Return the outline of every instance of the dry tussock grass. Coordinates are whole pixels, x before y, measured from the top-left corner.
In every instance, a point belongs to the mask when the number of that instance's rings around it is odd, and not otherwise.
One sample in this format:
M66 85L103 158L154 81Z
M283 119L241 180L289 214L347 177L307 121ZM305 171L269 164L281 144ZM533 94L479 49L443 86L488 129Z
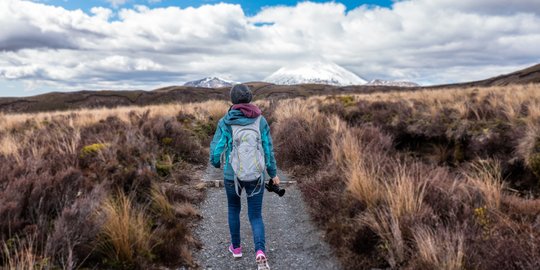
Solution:
M334 133L330 138L332 160L338 167L342 168L343 172L348 180L347 187L354 197L366 204L368 206L374 206L383 198L383 188L384 183L381 183L382 170L382 166L379 166L382 156L377 153L369 151L371 149L366 145L362 145L353 131L347 128L345 123L333 119L334 125Z
M273 115L277 123L283 122L289 118L300 118L306 122L306 125L316 122L320 118L316 107L310 101L315 99L310 99L306 102L301 99L293 99L280 102L279 109L274 112Z
M21 156L19 153L19 142L15 139L13 135L9 134L5 134L1 137L0 142L0 155L8 156L12 156L17 163L22 163Z
M466 178L471 185L482 193L487 207L492 210L498 210L501 204L501 200L503 196L503 191L505 187L501 174L501 169L500 164L497 160L492 161L486 160L479 160L471 164L471 168L465 172Z
M383 189L381 188L382 184L378 180L377 174L376 167L367 166L364 162L351 165L346 172L348 182L347 189L352 193L354 197L366 204L368 207L372 207L376 205L383 197Z
M105 220L102 229L99 248L104 255L108 257L113 261L122 262L126 268L133 267L136 262L137 257L145 257L151 255L151 241L152 233L149 226L149 217L146 216L144 209L139 209L133 205L132 199L127 196L122 192L118 192L117 196L106 199L100 210L101 214L105 216Z
M35 270L48 269L48 264L46 259L39 256L35 249L35 235L31 235L25 240L18 239L9 243L3 243L2 250L3 248L3 253L8 256L4 256L3 269L10 270Z
M368 227L379 236L380 240L379 251L381 252L381 256L385 259L391 268L395 269L402 265L406 258L407 247L402 232L399 218L385 209L373 209L360 216L359 221L362 224Z
M414 238L418 253L420 264L424 264L424 269L458 270L464 269L464 259L465 255L464 244L465 240L464 231L456 230L451 231L447 229L443 229L437 231L429 227L421 226L414 231Z
M406 216L414 216L420 213L423 208L423 202L425 193L425 189L428 179L425 178L425 172L420 169L417 164L397 164L394 168L394 176L384 184L384 193L383 197L387 204L390 211L390 214L398 218Z
M150 195L151 205L152 209L156 215L160 215L164 216L168 220L173 220L175 215L173 206L162 190L155 184L151 187Z

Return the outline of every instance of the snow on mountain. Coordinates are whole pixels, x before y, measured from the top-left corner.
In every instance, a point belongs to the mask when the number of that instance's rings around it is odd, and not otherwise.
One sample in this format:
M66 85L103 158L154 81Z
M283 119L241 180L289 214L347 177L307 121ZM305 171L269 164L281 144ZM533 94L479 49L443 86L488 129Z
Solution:
M226 80L218 78L219 77L208 77L198 80L190 81L185 83L184 86L198 87L211 88L228 87L232 87L236 82Z
M324 84L340 86L349 85L358 85L365 84L367 81L361 78L355 74L334 63L328 62L316 62L312 63L308 63L300 65L295 65L283 67L278 70L263 80L266 82L282 85L307 84Z
M387 86L406 87L416 87L421 86L418 84L413 82L403 81L393 81L376 79L374 80L372 80L365 85L376 86Z

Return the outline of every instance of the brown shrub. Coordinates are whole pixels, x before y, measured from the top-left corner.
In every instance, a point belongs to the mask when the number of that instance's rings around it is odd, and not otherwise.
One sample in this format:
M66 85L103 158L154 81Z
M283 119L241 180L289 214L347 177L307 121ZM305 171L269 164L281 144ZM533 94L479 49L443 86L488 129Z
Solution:
M59 217L54 222L54 228L47 239L46 246L46 253L48 257L55 259L54 264L69 269L73 269L85 264L87 260L91 261L100 260L96 258L95 249L97 237L102 225L103 220L98 218L95 213L106 197L108 192L102 184L95 188L88 194L81 193L73 204L65 207Z
M486 269L538 269L540 266L540 261L538 260L539 248L538 250L540 236L538 228L535 229L526 224L521 225L510 222L510 220L506 220L501 223L495 220L490 224L492 233L488 235L481 233L474 233L474 231L467 231L467 239L465 247L465 268Z
M312 122L304 119L295 117L291 117L281 121L274 130L273 136L276 152L276 158L282 168L290 168L295 165L316 166L320 164L326 158L329 148L330 131L326 119L322 117L315 118Z
M155 229L152 238L153 251L159 261L163 262L167 265L176 265L180 264L189 266L190 267L194 267L196 263L192 255L191 249L197 243L190 235L189 230L184 223L176 222L168 222Z
M165 118L158 118L156 119L149 119L141 128L145 135L155 140L164 148L166 153L172 154L176 158L185 160L194 163L204 163L207 158L207 153L196 138L195 134L184 128L181 123L172 118L167 119ZM208 133L205 137L209 137Z

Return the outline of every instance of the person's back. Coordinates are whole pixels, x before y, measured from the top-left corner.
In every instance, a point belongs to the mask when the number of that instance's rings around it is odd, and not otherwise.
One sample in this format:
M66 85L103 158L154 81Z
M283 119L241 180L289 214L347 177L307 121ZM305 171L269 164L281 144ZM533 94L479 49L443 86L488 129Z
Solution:
M248 214L252 229L256 255L256 260L260 269L269 269L266 257L264 225L261 212L264 190L264 169L268 173L274 184L279 184L279 177L277 177L277 171L269 125L257 106L250 103L252 98L251 90L247 86L241 84L231 87L231 100L234 104L225 116L220 120L210 147L210 162L215 168L220 168L224 159L224 182L228 203L228 218L231 240L229 251L236 257L242 257L242 250L240 244L240 228L241 193L244 188L247 196Z

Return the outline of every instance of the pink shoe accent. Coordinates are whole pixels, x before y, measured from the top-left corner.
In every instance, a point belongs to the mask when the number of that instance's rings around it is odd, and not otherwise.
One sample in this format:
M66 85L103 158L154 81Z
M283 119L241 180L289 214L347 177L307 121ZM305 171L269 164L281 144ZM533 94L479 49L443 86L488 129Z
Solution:
M229 251L232 253L233 257L238 258L242 257L242 249L241 247L235 248L234 249L232 243L229 247Z
M258 250L256 253L256 257L257 259L261 256L265 259L266 259L266 255L265 254L262 250Z
M262 250L258 250L256 253L256 260L258 267L257 269L260 270L270 270L269 264L265 254Z

